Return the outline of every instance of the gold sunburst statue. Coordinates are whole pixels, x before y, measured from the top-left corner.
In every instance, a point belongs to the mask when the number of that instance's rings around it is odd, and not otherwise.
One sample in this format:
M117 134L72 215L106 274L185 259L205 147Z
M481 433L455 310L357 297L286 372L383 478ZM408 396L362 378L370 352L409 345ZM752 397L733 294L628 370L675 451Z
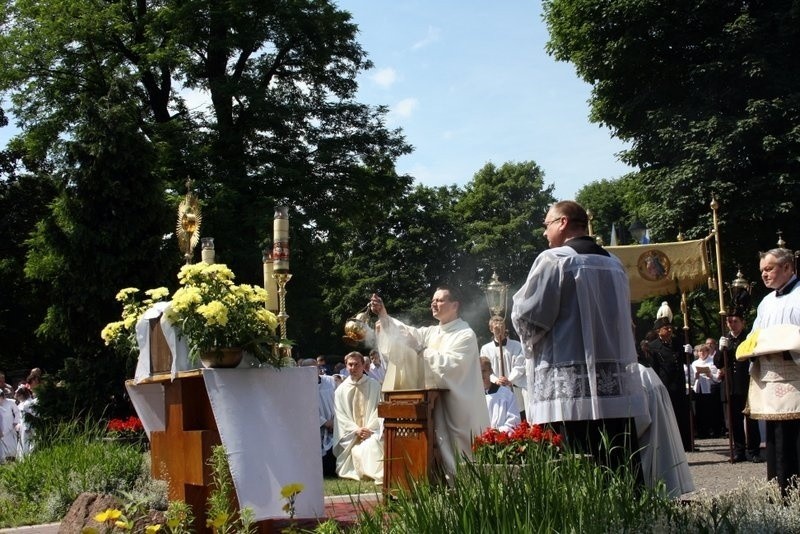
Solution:
M192 264L193 251L199 242L200 238L200 230L202 219L201 211L198 199L192 192L190 188L191 182L187 180L187 192L184 198L179 204L177 214L176 235L178 239L179 248L183 253L187 264Z

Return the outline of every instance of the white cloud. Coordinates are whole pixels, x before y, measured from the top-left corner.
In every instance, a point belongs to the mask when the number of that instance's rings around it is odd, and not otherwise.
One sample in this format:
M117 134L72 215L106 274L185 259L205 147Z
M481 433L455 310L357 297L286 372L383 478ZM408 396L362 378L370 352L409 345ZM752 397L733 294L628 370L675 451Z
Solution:
M439 40L441 35L441 29L433 26L429 26L426 36L412 45L412 49L416 50L427 46Z
M410 117L415 109L417 108L419 103L416 98L407 98L398 102L392 106L391 111L391 115L395 117L404 118Z
M392 86L397 79L397 75L396 71L391 67L381 69L372 75L371 79L378 85L383 88L388 88Z

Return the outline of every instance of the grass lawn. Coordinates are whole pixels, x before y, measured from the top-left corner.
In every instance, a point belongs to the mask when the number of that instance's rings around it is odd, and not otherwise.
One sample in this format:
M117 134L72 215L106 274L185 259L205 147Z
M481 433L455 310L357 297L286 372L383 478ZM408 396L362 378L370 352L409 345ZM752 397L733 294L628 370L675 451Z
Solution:
M372 481L356 481L354 480L335 477L331 478L324 478L323 483L324 496L345 495L351 495L363 493L373 493L381 491L381 486L376 486Z

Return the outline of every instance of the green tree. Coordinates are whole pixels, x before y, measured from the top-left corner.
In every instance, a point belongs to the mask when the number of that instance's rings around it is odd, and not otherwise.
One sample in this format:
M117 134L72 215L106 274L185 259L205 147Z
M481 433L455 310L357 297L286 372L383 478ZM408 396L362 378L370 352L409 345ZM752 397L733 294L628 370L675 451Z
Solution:
M465 239L463 246L477 268L468 274L478 282L488 283L494 270L500 279L518 285L524 281L537 254L548 246L542 234L542 222L549 206L554 202L553 185L545 186L543 172L535 162L528 161L516 163L508 162L498 167L489 162L477 172L468 184L456 207L456 212L463 227Z
M398 199L386 200L375 205L369 217L352 226L337 249L331 250L331 276L323 291L324 298L339 337L346 319L366 305L372 293L381 294L392 314L400 314L414 324L428 324L431 320L429 303L434 287L441 283L460 283L457 274L463 258L458 220L454 216L454 207L460 193L457 187L435 187L418 186Z
M800 88L796 50L800 44L800 14L794 1L756 2L669 2L622 0L600 3L589 0L546 0L543 7L550 34L547 50L559 60L573 62L580 77L592 85L591 119L612 128L616 135L632 144L623 159L641 169L640 179L647 197L641 211L658 238L673 236L682 228L688 239L708 234L712 224L708 207L713 193L719 200L726 277L733 277L736 263L742 263L753 278L756 251L774 246L776 229L782 229L789 244L800 245L800 230L794 222L800 196Z
M95 323L115 318L112 288L89 288L91 277L58 273L59 261L82 266L83 259L68 260L70 255L89 254L99 243L84 230L106 226L110 192L102 186L116 177L123 182L140 180L142 199L160 198L162 202L148 224L134 224L125 235L133 243L142 243L138 272L150 273L142 286L160 283L162 266L177 270L178 262L163 261L163 249L175 246L160 239L173 225L163 220L165 201L182 193L185 178L192 177L205 209L203 234L216 237L218 258L230 265L244 282L260 281L260 246L271 233L271 215L277 202L292 206L295 280L306 280L291 287L297 302L312 303L328 266L312 261L326 256L309 248L336 243L340 222L360 217L376 199L399 196L409 180L394 173L394 158L411 150L399 132L384 127L385 108L364 106L354 101L357 74L372 66L355 39L357 29L348 15L326 0L232 1L97 2L88 0L7 1L0 9L3 30L0 40L0 87L22 129L19 142L25 147L29 171L47 170L58 178L60 193L51 215L40 223L28 269L30 276L55 283L54 302L41 331L66 338L76 353L86 354L99 351L95 325L81 325L72 319L90 296L100 302ZM130 241L112 238L110 231L103 239L110 254L92 257L103 274L114 265L112 260ZM292 327L304 332L316 327L316 315L291 311ZM120 220L144 216L139 207L120 200L112 214ZM187 104L188 90L208 100L209 106ZM125 183L119 199L134 193L132 185ZM115 113L125 118L118 127L109 122ZM134 144L130 154L121 149L127 141Z
M628 228L639 217L639 208L644 200L644 195L638 177L635 173L630 173L622 177L612 180L599 180L583 186L576 195L576 200L592 213L593 219L593 231L595 235L602 236L604 244L609 245L612 225L614 222L619 244L629 244L633 241Z

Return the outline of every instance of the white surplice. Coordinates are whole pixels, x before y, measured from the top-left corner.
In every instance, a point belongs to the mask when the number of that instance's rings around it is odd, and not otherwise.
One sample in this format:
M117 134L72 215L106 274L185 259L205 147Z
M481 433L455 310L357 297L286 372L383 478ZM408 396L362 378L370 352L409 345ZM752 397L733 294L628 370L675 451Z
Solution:
M17 458L18 449L18 438L17 427L21 420L20 412L14 400L9 398L0 398L0 463L3 463L6 459Z
M515 396L509 388L492 383L492 388L486 392L485 397L490 419L490 426L502 432L509 432L519 424L521 420L520 415ZM492 392L489 391L496 388L496 390Z
M500 358L501 348L494 339L480 348L480 355L489 358L493 371L490 379L492 383L497 383L498 376L505 376L511 383L518 410L524 410L527 402L527 386L526 359L520 342L506 337L505 343L502 347L502 367Z
M676 498L695 489L686 456L683 447L669 394L656 372L651 368L637 365L641 384L644 390L647 412L635 418L635 422L640 450L640 456L644 483L653 488L659 481L663 481L669 495Z

